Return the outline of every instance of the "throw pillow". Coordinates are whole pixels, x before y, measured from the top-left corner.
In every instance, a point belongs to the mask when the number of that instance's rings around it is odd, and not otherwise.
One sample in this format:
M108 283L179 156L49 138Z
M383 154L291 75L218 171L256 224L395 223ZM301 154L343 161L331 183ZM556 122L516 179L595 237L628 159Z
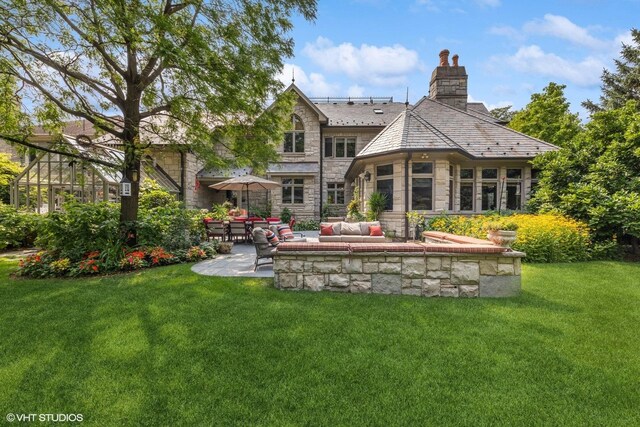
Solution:
M321 230L320 234L324 236L330 236L334 234L333 231L333 226L331 225L321 225Z
M283 238L283 240L292 239L294 238L294 235L288 225L281 225L277 227L279 235L279 237Z
M278 237L273 231L269 230L265 230L265 233L267 240L271 245L272 246L277 246L279 243L279 239Z
M382 228L383 227L379 226L371 225L373 226L369 226L370 234L370 236L383 236Z

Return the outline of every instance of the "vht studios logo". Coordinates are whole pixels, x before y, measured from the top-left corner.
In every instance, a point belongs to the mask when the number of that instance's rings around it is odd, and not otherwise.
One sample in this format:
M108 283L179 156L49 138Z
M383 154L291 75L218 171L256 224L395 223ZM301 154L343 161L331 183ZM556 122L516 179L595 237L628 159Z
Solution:
M28 414L8 413L6 416L6 420L9 422L15 422L13 421L22 422L83 422L83 414Z

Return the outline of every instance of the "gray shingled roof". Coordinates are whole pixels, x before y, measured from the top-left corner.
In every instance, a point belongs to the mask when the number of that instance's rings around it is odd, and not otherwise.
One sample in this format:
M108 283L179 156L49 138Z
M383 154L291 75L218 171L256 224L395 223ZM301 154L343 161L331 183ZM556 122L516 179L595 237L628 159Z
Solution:
M532 158L541 153L556 150L556 146L509 129L475 111L464 111L424 97L415 106L403 112L386 128L371 141L356 157L358 158L404 150L447 150L458 151L472 158Z
M281 162L279 163L274 163L270 164L267 170L267 174L315 174L319 172L319 164L316 162Z
M328 117L327 126L339 126L343 127L352 126L387 126L401 112L406 108L404 103L393 102L385 103L356 102L352 103L340 102L336 103L328 102L317 102L313 104ZM381 110L383 114L378 114L373 110Z

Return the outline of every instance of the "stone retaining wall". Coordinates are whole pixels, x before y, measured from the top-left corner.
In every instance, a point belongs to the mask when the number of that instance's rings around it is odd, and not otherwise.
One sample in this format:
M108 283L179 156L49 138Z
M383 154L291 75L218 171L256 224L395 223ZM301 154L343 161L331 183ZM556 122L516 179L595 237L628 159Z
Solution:
M278 252L274 258L275 287L282 289L319 291L323 290L358 293L399 294L432 297L507 297L519 295L521 278L521 259L525 254L518 252L505 252L501 254L425 253L375 253L367 252L359 253L335 251L329 252L316 251L312 252L300 251L298 252Z

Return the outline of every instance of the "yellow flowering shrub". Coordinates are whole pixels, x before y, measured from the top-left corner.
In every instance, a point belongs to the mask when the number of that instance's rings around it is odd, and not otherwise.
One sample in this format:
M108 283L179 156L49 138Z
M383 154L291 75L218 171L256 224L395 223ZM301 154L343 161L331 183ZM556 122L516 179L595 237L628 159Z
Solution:
M549 213L547 214L517 214L509 216L509 220L517 225L517 238L512 248L527 253L525 260L529 262L566 262L589 260L591 243L589 229L585 223L556 214ZM492 216L475 216L471 217L457 216L440 216L430 219L428 229L485 239L487 238L485 224L496 220L496 215Z

